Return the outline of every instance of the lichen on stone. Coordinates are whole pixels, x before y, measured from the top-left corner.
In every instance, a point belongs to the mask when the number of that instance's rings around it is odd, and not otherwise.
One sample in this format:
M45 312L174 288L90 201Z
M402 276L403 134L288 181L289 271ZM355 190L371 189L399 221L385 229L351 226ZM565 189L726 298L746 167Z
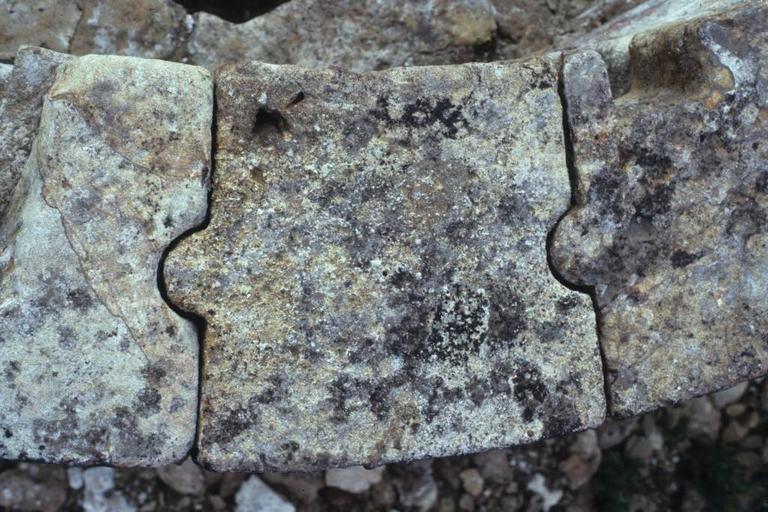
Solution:
M476 451L526 442L600 424L604 411L601 365L596 340L593 311L588 297L564 288L547 269L546 235L569 204L570 191L565 161L556 56L521 63L410 68L363 74L251 63L224 68L217 77L217 148L210 225L182 241L168 256L166 270L170 299L207 319L198 454L200 462L219 470L299 470L356 464L374 465L392 461Z

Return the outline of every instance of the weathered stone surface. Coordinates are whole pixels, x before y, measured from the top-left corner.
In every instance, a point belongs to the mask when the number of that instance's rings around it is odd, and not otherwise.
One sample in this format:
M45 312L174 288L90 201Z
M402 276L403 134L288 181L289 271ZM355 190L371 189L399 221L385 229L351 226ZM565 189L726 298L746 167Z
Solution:
M568 42L562 42L561 45L584 50L593 49L600 53L607 66L613 91L617 95L624 94L630 86L630 44L636 35L664 29L685 21L712 16L750 3L755 3L755 0L648 0L583 36L571 38Z
M127 58L87 56L59 65L54 85L46 96L37 137L0 230L0 315L2 319L0 367L4 376L0 398L0 458L29 459L85 464L160 465L182 459L192 444L195 427L197 390L197 335L192 325L172 312L160 296L156 275L161 253L173 239L202 220L205 214L212 116L212 82L206 70L184 65Z
M294 64L311 67L339 66L354 71L362 71L409 65L475 61L477 46L491 41L496 28L494 7L489 0L439 0L428 2L411 2L403 0L341 0L330 2L319 0L293 0L264 15L238 25L206 13L195 14L195 28L188 47L190 62L212 68L222 64L254 60L279 64Z
M12 73L13 65L0 63L0 102L3 101L7 84L10 79Z
M768 372L768 147L765 142L768 135L768 47L765 40L768 20L764 4L634 37L631 47L631 87L627 95L612 98L605 64L594 51L571 55L565 62L564 80L576 172L575 208L564 218L554 237L552 256L555 264L571 282L595 287L601 342L606 361L612 413L624 417L734 384Z
M74 54L114 54L149 58L174 59L180 51L192 28L192 19L180 5L170 0L77 0L82 10L82 17L72 39L70 51Z
M53 83L57 66L70 58L69 56L40 48L24 47L18 53L15 60L14 69L9 79L0 109L0 179L0 221L10 202L12 193L19 179L21 169L28 157L33 143L43 104L43 97Z
M398 69L361 75L253 63L227 68L217 78L217 169L209 228L186 239L169 254L166 267L170 300L207 318L198 460L215 469L295 470L342 465L365 465L512 445L596 425L603 419L604 399L593 312L589 298L560 286L547 269L545 236L568 206L570 193L564 150L555 58L520 63Z
M64 52L68 50L69 44L80 16L80 11L75 2L58 0L0 0L0 60L12 60L21 45L30 45L42 47L57 51Z

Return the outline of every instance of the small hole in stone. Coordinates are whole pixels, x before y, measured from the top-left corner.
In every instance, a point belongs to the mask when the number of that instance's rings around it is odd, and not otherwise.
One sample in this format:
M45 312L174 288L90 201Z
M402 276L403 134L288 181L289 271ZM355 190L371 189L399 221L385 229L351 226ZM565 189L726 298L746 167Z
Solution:
M280 132L287 130L288 124L285 118L276 110L265 107L261 107L257 112L252 129L252 135L260 135L273 130Z

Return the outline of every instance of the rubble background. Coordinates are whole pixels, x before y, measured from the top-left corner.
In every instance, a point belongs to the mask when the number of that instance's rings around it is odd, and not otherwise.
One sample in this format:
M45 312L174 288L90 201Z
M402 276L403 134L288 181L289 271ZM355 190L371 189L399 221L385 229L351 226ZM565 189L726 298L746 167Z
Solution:
M768 510L768 379L744 383L723 391L625 421L609 421L599 429L528 445L467 456L450 457L407 464L395 464L369 470L354 468L313 473L266 474L216 473L205 471L190 461L157 469L67 468L61 466L25 463L0 463L0 506L13 510L112 512L147 511L377 511L574 511L754 511Z
M646 511L768 511L768 379L760 379L626 421L608 421L599 429L519 447L473 455L427 460L409 464L395 464L370 470L355 468L314 473L272 474L212 473L189 461L158 469L69 468L44 464L0 462L0 510L87 511L265 511L386 510L409 511ZM475 49L477 60L507 59L542 51L585 33L634 5L638 1L604 0L493 0L498 12L496 33L491 41ZM203 10L234 22L242 22L284 3L278 0L229 2L210 0L179 0L189 12Z

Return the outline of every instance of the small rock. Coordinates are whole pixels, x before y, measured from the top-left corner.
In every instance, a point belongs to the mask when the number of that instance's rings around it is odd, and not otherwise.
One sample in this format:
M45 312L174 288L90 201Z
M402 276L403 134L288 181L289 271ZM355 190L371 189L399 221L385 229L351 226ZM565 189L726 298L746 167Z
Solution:
M475 497L475 498L481 495L484 487L484 479L478 470L474 468L465 470L460 473L460 477L464 488L470 496Z
M252 474L242 485L235 496L236 506L236 512L295 512L295 507L283 497L276 493L256 476Z
M727 443L734 443L739 441L745 437L749 433L749 428L741 422L737 420L730 420L722 434L722 440Z
M438 489L432 473L432 461L425 460L405 465L397 465L392 467L395 473L394 484L398 494L400 504L405 508L423 511L429 510L436 504L438 496Z
M205 477L200 467L195 464L191 458L187 458L182 464L173 464L162 467L157 470L158 477L167 485L180 494L199 495L205 491Z
M637 460L644 461L649 459L653 452L653 448L650 438L640 435L630 437L626 444L625 452L628 457Z
M459 509L466 512L470 512L474 511L475 507L474 499L470 495L466 494L462 494L459 500L458 505Z
M547 488L545 478L542 474L536 473L531 481L527 485L528 489L538 495L542 498L542 509L546 512L559 503L563 495L563 490L551 490Z
M124 495L120 492L115 490L115 470L108 467L93 467L86 469L83 473L84 495L82 505L84 512L133 512L137 509L129 503Z
M7 507L8 509L22 511L35 511L52 512L57 510L66 502L67 494L66 476L64 471L61 467L27 464L21 464L16 468L8 470L0 474L0 509Z
M730 388L719 391L713 394L712 396L715 406L722 409L728 405L737 402L742 397L748 388L749 382L745 381Z
M711 400L707 397L699 397L690 401L685 404L685 410L689 418L688 423L688 428L689 432L692 437L701 437L712 440L716 440L719 434L721 423L721 413L719 409L714 406Z
M355 466L346 468L332 469L325 472L325 481L328 486L337 488L352 493L361 493L367 491L371 486L380 482L385 468L381 466L371 470L368 470L360 466Z
M78 467L72 467L66 469L69 487L74 490L80 490L83 486L83 469Z
M319 491L324 487L324 481L321 474L313 473L299 473L265 473L259 476L268 484L277 485L287 493L291 501L297 501L306 504L312 503L317 499Z
M480 472L484 480L496 483L503 483L508 482L512 479L514 472L510 466L508 456L506 450L492 450L474 455L472 459Z
M747 405L742 403L734 403L729 405L725 408L725 412L728 416L733 418L741 416L747 409Z

